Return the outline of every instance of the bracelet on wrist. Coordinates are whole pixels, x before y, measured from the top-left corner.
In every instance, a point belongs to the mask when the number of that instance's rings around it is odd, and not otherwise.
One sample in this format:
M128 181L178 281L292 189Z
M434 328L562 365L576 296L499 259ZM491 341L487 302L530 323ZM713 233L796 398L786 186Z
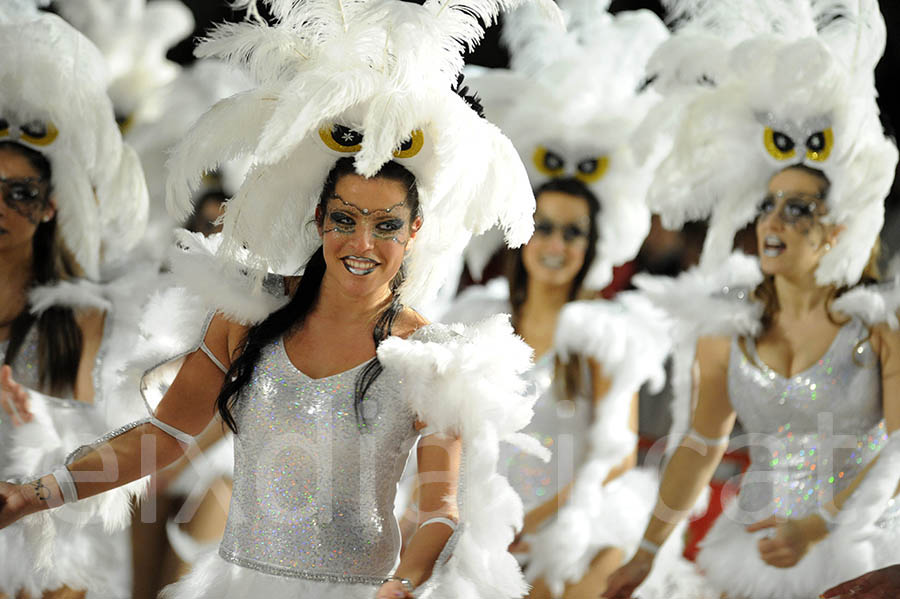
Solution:
M399 582L404 589L404 590L411 594L415 588L413 584L409 579L401 577L396 574L386 578L382 582L382 584L386 584L394 581Z
M638 548L647 552L654 556L657 554L661 546L643 537L639 543L639 544Z

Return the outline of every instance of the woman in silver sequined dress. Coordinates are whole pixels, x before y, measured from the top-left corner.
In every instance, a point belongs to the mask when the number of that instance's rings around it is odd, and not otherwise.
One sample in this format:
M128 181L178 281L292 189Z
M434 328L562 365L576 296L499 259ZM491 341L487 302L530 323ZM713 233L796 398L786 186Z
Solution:
M802 165L785 168L771 179L755 225L763 279L752 297L763 306L761 331L757 336L705 337L698 342L699 398L693 413L692 429L669 462L661 485L658 511L644 533L649 545L617 573L609 597L626 597L653 563L652 546L669 535L678 516L662 517L662 505L678 513L686 509L709 480L728 443L728 435L737 418L749 435L741 439L750 450L751 464L740 485L738 497L730 503L704 541L698 561L715 589L731 599L753 599L812 596L871 567L895 563L899 557L896 539L900 531L900 503L892 499L867 506L864 483L887 485L889 499L898 481L893 451L874 469L879 453L900 426L900 335L885 324L867 325L860 317L846 315L832 306L839 289L817 284L814 271L841 231L841 226L828 222L825 201L831 184L822 172ZM875 250L861 280L871 283L877 276ZM864 520L874 508L873 523Z

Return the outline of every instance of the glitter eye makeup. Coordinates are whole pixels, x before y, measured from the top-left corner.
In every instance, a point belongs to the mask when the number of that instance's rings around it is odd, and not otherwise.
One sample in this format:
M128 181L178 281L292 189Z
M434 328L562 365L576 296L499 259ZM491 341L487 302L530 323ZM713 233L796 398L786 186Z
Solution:
M43 182L35 178L0 178L0 193L5 204L33 224L37 224L41 219L41 213L46 209L47 199Z
M401 207L406 206L404 201L384 209L371 210L360 207L335 195L332 199L338 200L344 207L330 210L327 215L325 227L322 233L338 233L346 235L351 235L355 233L358 226L363 226L371 230L373 236L377 239L391 241L402 244L406 243L409 238L408 232L409 224L407 219L399 216L392 215L391 213Z
M813 222L818 213L818 208L821 204L821 196L812 194L778 192L774 194L767 194L761 202L758 208L759 219L776 211L779 218L783 223L792 226L805 225L807 229ZM779 200L781 204L780 211L778 208Z

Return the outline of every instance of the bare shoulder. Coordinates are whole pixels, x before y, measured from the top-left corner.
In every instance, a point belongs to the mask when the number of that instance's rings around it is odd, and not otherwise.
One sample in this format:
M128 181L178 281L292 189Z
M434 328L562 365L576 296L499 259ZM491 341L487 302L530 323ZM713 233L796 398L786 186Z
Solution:
M699 338L697 344L697 359L710 363L727 363L729 358L731 345L731 337L725 336L708 336Z
M900 358L900 330L892 329L885 323L880 323L871 327L869 340L874 351L878 355L883 366L889 363L896 363Z
M221 358L228 358L227 364L238 352L246 337L249 326L229 319L220 313L216 313L213 317L207 329L204 341L208 348Z
M394 334L399 337L405 339L414 333L414 332L430 323L426 318L411 308L404 308L397 318L394 324Z
M90 308L76 311L75 320L82 334L83 343L88 346L98 346L102 340L106 323L106 312L95 308Z

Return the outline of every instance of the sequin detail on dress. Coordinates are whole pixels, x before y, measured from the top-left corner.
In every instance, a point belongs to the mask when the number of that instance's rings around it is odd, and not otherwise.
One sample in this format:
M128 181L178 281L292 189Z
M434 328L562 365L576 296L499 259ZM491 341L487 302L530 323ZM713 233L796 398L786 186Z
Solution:
M881 403L882 393L880 364L867 339L868 332L861 321L853 320L841 328L825 355L809 368L787 379L773 371L760 360L752 340L746 341L746 355L735 338L732 343L729 365L729 397L742 425L749 433L751 464L741 484L739 503L741 514L751 522L773 514L789 518L799 518L815 512L847 486L881 449L887 438Z
M395 567L400 547L399 527L392 513L397 484L415 438L414 416L400 396L402 381L386 369L369 389L362 407L366 422L358 424L354 408L354 385L363 365L329 377L314 380L296 369L289 360L281 340L265 347L248 386L242 392L234 413L239 433L235 437L235 483L227 527L219 552L226 561L271 574L331 582L378 584Z

